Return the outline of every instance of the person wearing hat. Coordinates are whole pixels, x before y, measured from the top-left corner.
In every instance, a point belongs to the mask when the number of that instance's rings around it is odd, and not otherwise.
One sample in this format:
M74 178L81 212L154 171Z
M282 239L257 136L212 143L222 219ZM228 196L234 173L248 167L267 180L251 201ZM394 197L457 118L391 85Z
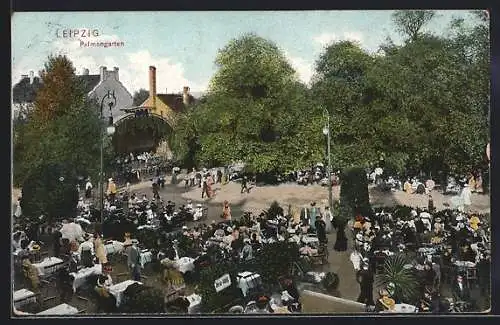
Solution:
M111 178L108 179L108 184L107 193L110 199L110 201L114 201L114 200L116 196L117 191L116 184L115 184L113 179Z
M223 206L222 218L227 221L231 221L232 217L231 213L231 209L228 201L226 200L225 199Z
M373 297L373 290L374 276L373 272L370 268L368 263L363 262L363 264L360 271L357 272L356 277L357 282L360 284L360 293L357 300L359 302L369 306L374 306Z
M84 242L81 243L78 248L78 254L80 257L81 265L84 267L91 267L94 265L93 260L94 251L93 238L91 238L90 234L86 233L85 233L83 237L84 237Z
M30 288L33 292L38 293L39 289L40 281L37 268L33 265L29 259L30 258L25 258L22 263L23 274L25 280L28 284Z
M309 213L309 225L311 230L316 231L316 224L315 226L317 216L319 215L319 211L317 207L315 202L313 202L312 201L311 206Z
M463 301L467 302L470 301L471 296L470 295L470 291L466 284L464 280L463 274L459 273L456 277L455 283L454 283L452 288L453 298L457 301Z
M241 257L242 261L247 262L253 259L253 249L251 244L251 240L249 238L245 238L243 241L244 244L241 253Z
M93 245L94 243L95 254L98 259L100 264L104 265L108 263L106 250L100 234L99 232L95 232L94 236L94 240Z
M463 188L460 195L461 201L463 205L463 211L466 212L470 211L471 204L471 187L466 183Z
M379 292L379 298L376 303L375 306L375 311L378 312L390 311L394 309L395 304L395 300L390 297L389 294L388 290L384 289L380 289Z
M141 275L140 270L141 272L140 257L140 251L137 245L137 241L127 238L124 243L124 247L127 255L127 264L133 281L141 281Z
M316 218L315 225L316 233L320 244L327 244L326 229L326 225L325 221L321 220L323 219L321 215L318 215Z
M91 198L92 194L93 185L92 184L89 177L87 179L85 187L85 196L87 199Z

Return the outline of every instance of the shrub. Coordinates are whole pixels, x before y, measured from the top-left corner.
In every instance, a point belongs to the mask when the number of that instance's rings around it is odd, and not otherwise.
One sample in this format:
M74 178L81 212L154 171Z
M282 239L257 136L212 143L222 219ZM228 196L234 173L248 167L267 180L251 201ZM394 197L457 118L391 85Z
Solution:
M123 312L130 313L164 313L165 310L164 305L164 294L162 290L158 288L152 287L142 287L132 294L128 295L126 300L120 308Z
M368 182L365 170L361 168L356 167L345 170L341 177L340 204L340 215L347 220L354 218L355 214L360 213L364 216L372 216L372 209L369 201L368 186Z
M61 219L75 216L78 199L78 193L76 189L77 178L73 173L63 166L58 164L47 164L34 169L27 177L22 186L22 194L21 205L23 213L28 217L33 218L38 218L41 214L45 214L49 223L56 219Z

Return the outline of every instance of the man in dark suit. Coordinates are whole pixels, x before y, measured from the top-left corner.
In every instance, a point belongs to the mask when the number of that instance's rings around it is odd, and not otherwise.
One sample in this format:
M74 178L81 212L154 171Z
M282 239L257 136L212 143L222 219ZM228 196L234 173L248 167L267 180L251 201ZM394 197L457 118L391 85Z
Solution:
M456 280L453 286L452 290L455 301L462 301L469 302L470 300L470 291L465 282L464 281L463 277L460 273L458 276L457 274Z

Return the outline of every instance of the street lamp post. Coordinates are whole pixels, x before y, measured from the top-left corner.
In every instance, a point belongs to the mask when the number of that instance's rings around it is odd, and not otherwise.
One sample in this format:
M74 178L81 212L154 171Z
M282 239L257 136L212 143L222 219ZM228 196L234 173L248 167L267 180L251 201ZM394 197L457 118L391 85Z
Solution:
M333 205L332 183L332 179L331 172L332 174L331 159L331 144L330 123L330 116L328 111L325 107L324 109L324 113L326 113L327 120L327 124L326 125L323 129L323 133L327 138L327 145L328 167L327 165L328 180L329 184L328 185L328 202L330 211L332 211Z
M101 137L100 160L100 179L99 183L100 189L100 221L102 226L104 219L104 182L103 178L104 174L104 145L105 137L104 130L101 130ZM108 124L106 128L106 135L112 135L115 130L112 121L112 109L116 104L116 98L114 92L108 91L106 95L102 97L100 108L100 118L102 122L104 116L103 113L104 102L107 98L109 100L108 104L110 112L110 116Z

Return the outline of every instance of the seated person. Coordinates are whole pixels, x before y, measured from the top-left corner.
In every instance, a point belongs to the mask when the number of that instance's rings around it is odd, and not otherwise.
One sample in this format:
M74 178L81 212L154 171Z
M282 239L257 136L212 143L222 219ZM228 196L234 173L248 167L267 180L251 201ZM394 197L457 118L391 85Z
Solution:
M392 299L389 295L388 291L385 289L381 289L379 292L379 299L377 299L375 306L375 311L378 312L389 311L394 309L395 303L394 299Z

